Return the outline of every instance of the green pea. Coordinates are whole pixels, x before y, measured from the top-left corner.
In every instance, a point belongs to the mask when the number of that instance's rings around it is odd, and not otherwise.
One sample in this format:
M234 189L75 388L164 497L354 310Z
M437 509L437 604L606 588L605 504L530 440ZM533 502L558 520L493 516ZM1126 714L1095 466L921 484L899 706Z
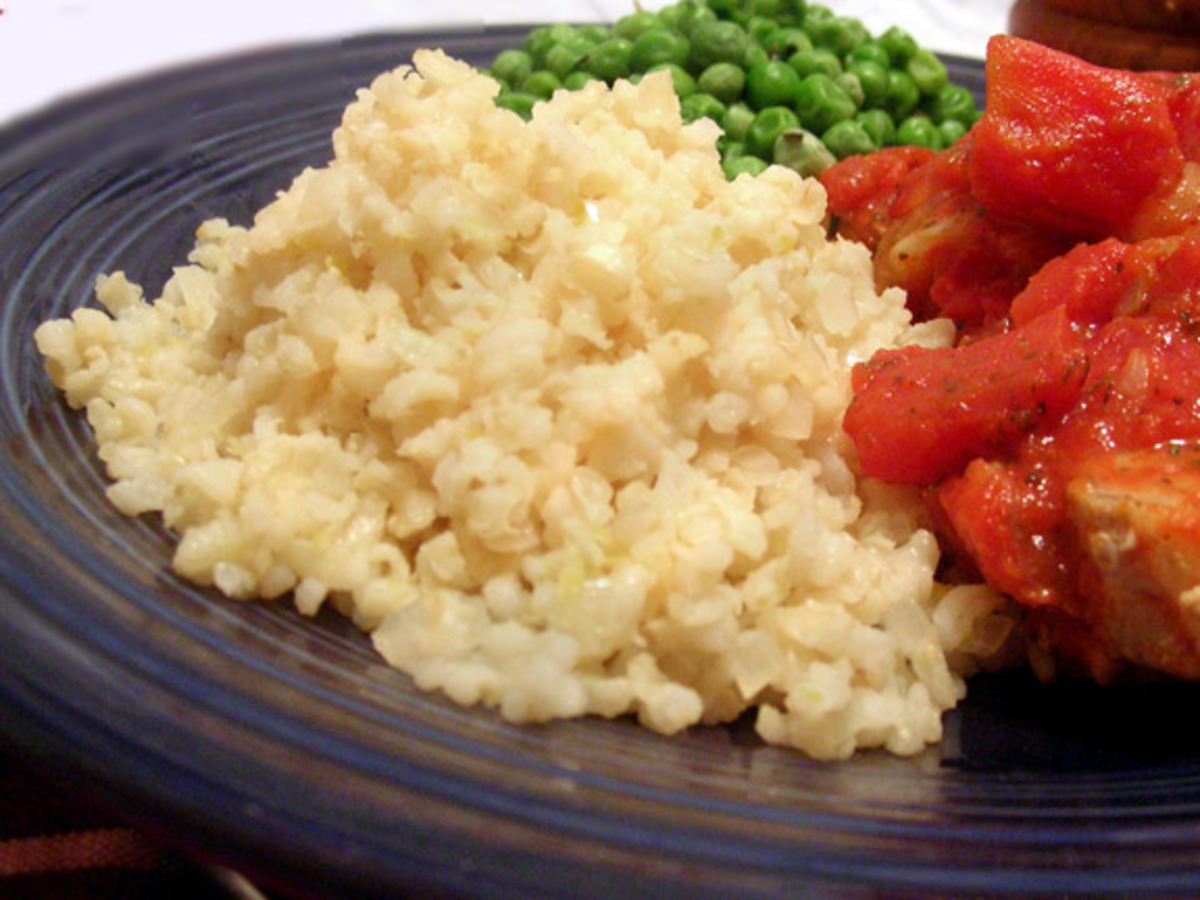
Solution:
M630 65L633 71L644 72L659 64L669 63L685 67L690 53L690 42L682 35L659 27L645 32L633 41Z
M825 74L830 77L835 77L843 71L843 67L838 57L827 49L821 48L808 51L799 51L787 58L787 63L802 77L817 73Z
M785 25L802 25L805 18L807 7L806 0L780 0L771 17ZM760 0L751 0L752 3L756 3Z
M928 117L921 115L913 115L901 121L897 127L896 139L898 144L922 146L934 150L942 149L941 136L936 126Z
M647 74L660 71L667 71L672 79L674 91L681 101L694 93L696 89L695 79L682 66L672 63L661 63L652 67Z
M806 29L819 22L834 17L833 10L822 4L809 3L806 7L804 14L803 24Z
M832 154L839 160L855 155L865 155L876 151L880 148L860 122L850 119L835 124L821 135L821 140Z
M632 41L644 33L660 26L660 21L658 16L655 12L647 10L639 10L619 18L613 28L614 35Z
M658 16L661 28L677 32L679 31L679 23L681 18L684 14L684 3L665 6L658 11Z
M846 16L832 16L828 18L819 19L808 26L807 30L815 45L830 50L840 57L846 55L856 46L866 41L870 35L859 20Z
M582 36L580 30L570 23L559 22L548 26L550 36L554 43L571 43L579 40Z
M546 70L539 70L532 73L521 85L520 92L542 99L549 99L555 91L563 87L561 79L553 73Z
M912 78L905 72L894 69L888 71L888 91L883 106L896 121L901 121L913 113L920 101L920 92Z
M745 19L750 15L747 3L742 0L708 0L708 6L720 19L731 20Z
M815 73L803 79L796 92L794 106L803 127L815 133L822 133L838 122L853 117L857 110L855 103L837 83L834 79L822 73Z
M524 48L530 55L536 68L543 64L546 52L557 42L550 26L541 26L530 31L524 42Z
M590 72L582 70L578 70L568 75L563 81L563 87L571 91L575 91L581 89L588 83L594 81L603 81L598 76Z
M748 18L744 26L751 39L761 45L765 45L781 28L780 24L773 18L756 15Z
M807 32L797 27L781 27L771 34L762 44L763 48L772 57L786 59L798 52L805 52L813 50L813 43Z
M549 48L545 56L544 68L555 75L561 80L577 68L589 50L577 43L559 43Z
M801 83L800 75L785 62L778 60L768 60L767 62L751 69L746 75L746 94L748 102L753 108L762 109L772 106L790 106Z
M500 93L495 99L496 105L501 108L510 110L527 120L531 118L534 105L543 98L520 92L506 91Z
M917 50L906 63L905 70L913 80L922 95L928 97L936 95L939 90L948 83L948 74L945 66L939 58L932 52L923 48Z
M861 107L870 108L882 107L886 101L888 89L888 70L876 62L870 60L852 59L846 63L846 73L856 77L863 92Z
M746 103L737 102L729 105L719 124L727 138L740 143L744 143L748 129L757 114Z
M699 92L695 92L685 98L681 102L681 115L684 122L692 122L702 118L707 118L719 123L722 119L726 111L726 105L712 95Z
M670 29L688 37L696 27L705 22L713 21L717 19L716 13L701 0L682 0L680 2L662 9L659 13L660 21Z
M520 85L535 70L532 55L524 50L512 48L500 52L494 59L491 67L494 76L504 84L510 86Z
M891 66L896 67L904 66L918 50L917 42L909 33L897 26L892 26L880 35L878 42L888 53Z
M805 177L811 177L819 174L836 162L836 158L817 136L806 130L797 128L787 130L780 134L773 149L773 162L792 169Z
M680 22L685 34L690 36L699 26L717 20L717 16L707 5L703 0L698 0L691 15L684 16Z
M836 84L843 89L846 93L854 102L856 109L862 109L865 99L865 91L860 80L852 73L844 72L834 78Z
M725 135L717 140L717 147L723 159L746 155L746 148L744 142L729 140Z
M703 93L709 94L726 104L734 102L741 97L746 85L747 73L738 65L728 62L718 62L703 70L697 78L697 90Z
M721 167L727 179L731 181L742 175L756 176L760 174L768 167L768 163L759 157L750 155L743 155L724 159Z
M604 41L591 49L581 62L581 68L603 80L610 83L627 76L631 69L633 43L629 40L618 36Z
M962 85L947 83L939 89L928 106L931 117L939 124L948 121L958 121L968 128L973 125L978 113L975 98L971 91Z
M743 70L747 71L756 66L766 62L772 58L763 46L752 41L741 63Z
M882 109L865 109L855 115L854 119L868 134L877 148L881 148L894 145L896 141L896 127L890 115Z
M587 24L578 28L578 34L592 44L597 44L609 39L612 35L610 27L599 24Z
M751 15L776 21L785 13L785 3L781 0L747 0L746 5Z
M937 124L937 128L941 139L942 147L948 147L952 146L964 137L968 132L968 127L960 121L956 119L947 119Z
M771 160L776 141L786 130L798 128L800 123L796 113L788 107L776 106L761 110L747 128L745 142L747 153L765 160Z
M741 63L752 41L744 28L732 21L715 20L701 23L693 30L690 37L691 49L689 60L689 69L694 72L701 72L708 67L718 62Z
M877 41L867 40L855 46L847 55L847 63L854 61L862 62L869 61L877 64L886 70L891 67L891 58L885 47Z

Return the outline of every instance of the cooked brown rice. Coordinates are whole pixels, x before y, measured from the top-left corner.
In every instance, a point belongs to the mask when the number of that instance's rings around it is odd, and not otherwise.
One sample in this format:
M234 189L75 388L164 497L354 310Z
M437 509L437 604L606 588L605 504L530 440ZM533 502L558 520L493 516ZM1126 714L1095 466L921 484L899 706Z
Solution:
M907 755L940 738L942 713L964 696L963 676L1007 641L1012 623L1001 600L984 588L936 584L937 545L907 492L858 482L851 447L840 428L852 364L884 346L948 343L951 333L940 325L911 326L900 292L876 293L865 249L824 239L822 187L781 168L727 182L719 165L712 122L684 126L667 76L559 93L527 122L493 105L494 82L438 52L424 51L409 68L380 76L346 111L328 167L306 171L246 228L207 221L191 257L152 304L120 273L98 280L100 304L39 328L36 341L71 404L85 408L112 480L110 499L130 516L157 510L178 535L177 572L237 599L291 597L305 615L330 602L367 630L387 661L462 704L488 704L514 722L629 714L660 733L731 720L754 707L762 737L828 759L877 745Z

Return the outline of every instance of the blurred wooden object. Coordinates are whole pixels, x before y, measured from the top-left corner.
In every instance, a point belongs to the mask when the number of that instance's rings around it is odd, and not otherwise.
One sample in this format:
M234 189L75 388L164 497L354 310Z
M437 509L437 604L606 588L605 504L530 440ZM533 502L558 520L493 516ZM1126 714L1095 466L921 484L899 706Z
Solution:
M1101 65L1135 70L1200 71L1200 0L1016 0L1009 13L1009 33L1037 41Z

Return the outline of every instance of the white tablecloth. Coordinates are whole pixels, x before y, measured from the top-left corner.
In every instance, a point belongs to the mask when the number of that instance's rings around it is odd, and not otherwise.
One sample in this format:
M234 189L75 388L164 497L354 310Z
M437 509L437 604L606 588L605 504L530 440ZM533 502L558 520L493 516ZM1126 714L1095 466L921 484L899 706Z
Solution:
M633 0L323 0L0 0L0 124L37 110L63 97L172 65L245 50L387 30L421 30L444 25L462 26L539 21L612 21L634 8ZM1010 0L824 0L836 12L857 16L876 34L891 24L901 24L930 49L981 59L988 35L1004 30ZM641 0L643 8L659 8L669 0Z

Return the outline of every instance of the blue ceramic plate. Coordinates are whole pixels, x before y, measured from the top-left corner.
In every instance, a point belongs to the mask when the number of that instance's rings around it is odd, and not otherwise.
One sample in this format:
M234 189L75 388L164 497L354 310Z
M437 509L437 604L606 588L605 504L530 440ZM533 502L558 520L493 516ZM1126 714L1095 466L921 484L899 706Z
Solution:
M8 742L47 756L96 783L135 820L270 885L309 896L455 896L489 898L1017 897L1181 894L1200 888L1200 746L1187 724L1200 696L1191 686L1167 685L1100 691L1079 686L1039 687L1021 672L976 681L966 704L947 719L947 741L914 760L867 754L843 764L816 764L793 752L760 745L749 728L700 729L666 740L624 721L576 721L535 728L509 726L487 711L459 709L380 664L364 637L337 618L304 619L281 604L239 604L180 582L168 570L171 540L154 518L127 520L108 507L87 424L64 405L45 375L30 336L37 324L89 301L94 275L121 267L154 294L191 246L196 225L216 214L244 223L303 167L329 158L328 137L355 88L429 44L479 63L520 40L519 30L386 37L308 46L181 70L70 102L0 132L0 722ZM980 63L950 59L953 77L980 89Z

